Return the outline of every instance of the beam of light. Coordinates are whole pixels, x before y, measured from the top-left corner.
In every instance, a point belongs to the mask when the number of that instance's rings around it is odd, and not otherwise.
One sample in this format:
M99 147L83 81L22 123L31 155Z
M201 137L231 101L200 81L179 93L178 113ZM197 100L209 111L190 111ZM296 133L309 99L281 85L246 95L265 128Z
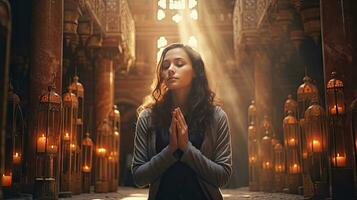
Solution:
M198 13L196 9L192 9L194 10L191 10L190 15L191 19L196 20L198 20Z
M182 15L178 13L176 14L172 17L172 20L177 23L181 22L183 19Z
M238 61L234 58L233 37L233 33L226 32L219 30L220 26L213 26L220 19L213 19L214 15L204 15L204 20L194 21L196 20L184 20L180 23L178 23L181 43L187 43L192 35L196 37L198 44L197 50L201 55L204 60L210 87L223 102L226 113L227 112L230 122L232 138L233 152L235 162L245 162L237 159L245 152L244 147L237 147L239 143L237 139L247 141L247 135L245 130L247 129L246 120L246 111L247 107L242 107L243 103L246 98L247 94L243 94L244 91L254 91L254 79L248 71L245 71L237 65ZM204 13L210 13L208 8L202 0L197 2ZM211 1L213 7L218 7L219 1ZM186 11L179 11L184 16L191 14ZM244 77L244 79L238 80L232 80L232 77ZM240 86L245 85L248 89L243 90ZM232 41L223 40L227 38L231 38ZM238 172L237 172L231 176L237 176ZM190 19L190 17L186 17L183 19ZM235 72L238 76L233 76ZM201 16L203 14L197 13Z
M189 0L188 4L189 6L188 5L189 9L190 9L194 8L197 4L197 0Z

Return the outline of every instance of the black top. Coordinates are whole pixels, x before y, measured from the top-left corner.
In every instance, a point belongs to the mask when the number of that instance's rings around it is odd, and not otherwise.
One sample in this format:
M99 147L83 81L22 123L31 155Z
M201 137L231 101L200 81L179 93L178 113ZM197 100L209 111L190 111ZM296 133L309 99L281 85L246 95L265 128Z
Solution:
M156 200L188 200L192 199L197 200L202 200L206 199L202 190L198 182L196 173L187 165L180 161L178 161L167 169L163 174L161 178L160 184ZM156 151L159 152L169 144L169 133L167 129L157 129L156 132ZM198 149L200 149L203 139L202 135L197 133L190 133L189 136L189 141ZM183 152L179 149L174 152L175 156L179 158L182 156Z

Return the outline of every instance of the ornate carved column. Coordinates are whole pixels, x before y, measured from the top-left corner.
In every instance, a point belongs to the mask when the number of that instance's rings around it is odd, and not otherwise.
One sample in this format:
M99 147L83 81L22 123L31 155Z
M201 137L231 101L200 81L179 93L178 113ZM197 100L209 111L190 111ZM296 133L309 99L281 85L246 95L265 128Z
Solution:
M30 96L29 113L31 113L31 118L29 118L29 134L31 139L27 142L29 143L27 166L28 184L33 184L36 165L34 161L35 155L35 146L36 140L34 139L36 135L35 131L36 127L36 122L38 117L36 111L38 109L39 101L39 97L45 92L52 81L54 75L55 77L56 93L61 94L62 92L61 85L62 87L62 70L61 66L62 62L62 49L63 7L63 0L54 1L40 0L33 4L32 11L33 15L32 22L32 37L31 60L30 89L31 93Z

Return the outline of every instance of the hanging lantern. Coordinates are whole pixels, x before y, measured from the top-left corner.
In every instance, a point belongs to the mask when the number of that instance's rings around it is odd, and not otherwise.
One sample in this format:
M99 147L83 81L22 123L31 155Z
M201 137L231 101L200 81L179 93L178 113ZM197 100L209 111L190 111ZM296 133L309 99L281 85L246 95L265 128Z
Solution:
M95 177L95 192L103 193L104 192L108 192L109 190L108 163L110 141L109 141L111 133L111 128L109 124L107 119L104 119L104 120L99 126L97 129L96 150L96 156Z
M260 186L262 191L267 192L272 192L272 186L271 181L273 177L273 152L271 134L268 129L265 132L264 136L262 137L260 147L261 147L260 152L261 169L260 178Z
M78 106L78 102L77 98L70 88L69 88L68 92L63 95L63 127L61 149L61 177L60 192L67 192L72 191L72 189L75 179L74 175L76 166L78 163L78 158L76 153L77 139L76 131L77 125L76 126Z
M7 105L7 121L6 125L5 146L5 163L4 172L2 175L2 186L4 189L4 196L9 199L13 193L20 192L20 186L22 175L22 168L23 152L24 122L20 105L20 98L13 91L12 86L10 82Z
M292 111L288 111L288 116L284 118L283 122L284 136L284 141L286 149L287 163L288 180L287 181L288 186L291 193L298 193L298 189L301 184L301 168L300 155L299 146L300 140L299 129L299 125L297 119L293 116L293 112Z
M328 149L327 140L326 117L324 109L315 101L312 101L312 105L306 110L305 115L304 125L305 131L305 140L307 144L307 152L306 161L307 165L305 166L310 178L313 183L312 186L313 186L312 193L310 197L318 199L323 198L328 196Z
M93 143L90 137L89 133L87 133L85 138L83 139L82 144L82 170L83 174L82 187L82 191L86 193L90 193L91 177L92 166L93 148Z
M307 197L314 196L315 191L314 190L313 182L311 179L308 168L307 151L307 146L305 129L304 127L305 121L304 117L306 109L311 105L313 101L318 102L318 96L319 96L317 87L312 83L312 79L306 75L303 79L303 84L300 85L297 90L298 112L297 116L298 116L300 128L300 137L301 135L300 141L301 141L300 145L302 159L303 185L304 196Z
M75 164L75 168L72 175L73 179L73 186L71 190L74 194L79 194L81 191L81 165L82 167L81 160L82 162L81 153L81 143L83 138L84 116L84 90L83 86L79 81L79 77L74 75L73 80L73 81L69 87L69 88L75 95L77 99L78 103L78 109L75 124L76 122L76 132L74 137L76 138L76 142L72 143L77 146L76 150L72 153L76 153L75 157L77 161L79 162Z
M250 123L252 124L248 127L248 146L249 166L249 187L250 191L258 191L259 189L259 174L258 155L258 149L257 132L254 123Z
M343 81L336 79L336 72L332 72L332 79L328 81L327 86L327 95L328 111L330 119L330 129L332 130L331 145L331 155L332 168L346 167L347 163L346 156L346 137L344 128L343 124L344 120L345 108L343 88Z
M326 87L326 91L327 105L329 117L330 145L330 149L331 175L332 175L331 180L332 195L334 199L347 198L345 197L354 198L354 189L353 185L354 183L352 165L353 167L352 154L353 149L349 143L351 139L347 126L344 97L344 85L342 81L336 78L337 75L336 72L332 72L332 78L328 82Z
M274 191L276 192L282 192L285 186L285 156L283 146L278 142L274 147L274 179L275 183L274 184L275 189Z
M113 191L117 191L119 179L119 166L120 146L120 113L115 104L112 111L109 115L110 120L111 120L113 140L112 138L111 143L112 147L111 156L112 158L110 164L112 167L112 182L110 185L111 189L109 190Z
M40 97L40 103L38 113L38 117L37 128L35 137L36 149L36 163L35 186L35 192L34 197L40 199L58 199L58 192L59 176L58 171L59 159L58 152L60 143L61 123L61 115L62 107L61 96L54 91L55 87L56 86L52 85L48 87L48 92Z
M254 123L255 125L257 122L257 111L255 103L254 99L253 101L252 99L251 103L248 108L248 124Z
M351 109L351 129L353 137L353 142L354 150L355 154L354 154L355 159L356 177L357 175L357 90L355 90L354 95L355 99L352 102L350 107Z
M287 114L290 110L294 116L297 117L297 113L298 113L297 111L298 105L297 101L296 101L293 99L291 94L289 94L287 99L284 104L284 112Z

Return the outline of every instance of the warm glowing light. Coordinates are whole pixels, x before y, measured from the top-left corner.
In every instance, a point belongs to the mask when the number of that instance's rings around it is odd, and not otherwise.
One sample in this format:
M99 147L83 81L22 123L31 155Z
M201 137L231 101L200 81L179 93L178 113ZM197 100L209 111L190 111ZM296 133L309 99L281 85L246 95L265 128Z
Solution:
M13 154L13 163L16 164L20 164L21 162L21 155L18 154L20 153L15 152L15 154Z
M58 148L57 145L50 145L48 149L48 152L51 153L57 153Z
M119 136L119 132L117 131L115 131L114 134L115 136Z
M85 165L86 166L83 166L82 170L83 172L87 172L87 173L91 171L91 168L89 166Z
M161 36L157 41L157 48L161 48L166 46L168 42L167 42L166 38Z
M165 12L161 9L159 9L157 13L157 18L159 21L164 19L166 16Z
M263 164L263 169L270 169L271 167L271 165L269 161L265 162Z
M104 148L98 148L97 151L97 155L103 157L104 157L106 153L106 149Z
M64 141L69 141L70 139L69 133L67 132L66 132L63 138Z
M290 138L288 142L289 146L296 146L296 142L295 138Z
M300 166L299 165L295 163L294 165L293 163L292 167L291 165L289 169L290 173L295 174L295 173L299 173L300 171Z
M166 0L159 0L158 2L158 6L159 6L164 9L166 9Z
M302 156L303 154L303 159L306 159L308 155L307 152L303 152Z
M12 182L12 177L11 173L10 175L7 175L3 174L2 178L1 183L3 187L7 187L11 186Z
M198 46L198 42L195 36L191 36L188 41L188 44L192 47L197 48Z
M343 114L344 112L344 110L342 106L337 106L337 110L336 107L336 105L334 105L330 110L330 112L332 115L336 115L338 111L338 114Z
M322 149L321 144L319 140L313 140L312 143L312 151L315 152L322 152Z
M275 166L275 171L278 172L283 172L284 171L284 167L280 164Z
M340 155L338 152L336 157L333 157L332 162L333 166L338 167L345 167L346 165L346 156L340 156Z
M191 9L194 8L197 4L197 0L189 0L188 5L190 6L187 6Z
M250 162L253 163L255 163L256 159L256 157L255 156L251 156L250 158Z
M175 14L172 18L173 21L177 23L181 22L183 18L180 14Z
M76 145L75 144L71 144L70 147L71 150L74 151L76 150Z
M194 9L190 12L190 16L193 20L197 20L198 18L198 13L196 9Z
M46 138L43 133L37 140L37 152L45 152Z
M169 4L169 8L172 9L176 10L185 9L185 1L187 0L170 0Z

